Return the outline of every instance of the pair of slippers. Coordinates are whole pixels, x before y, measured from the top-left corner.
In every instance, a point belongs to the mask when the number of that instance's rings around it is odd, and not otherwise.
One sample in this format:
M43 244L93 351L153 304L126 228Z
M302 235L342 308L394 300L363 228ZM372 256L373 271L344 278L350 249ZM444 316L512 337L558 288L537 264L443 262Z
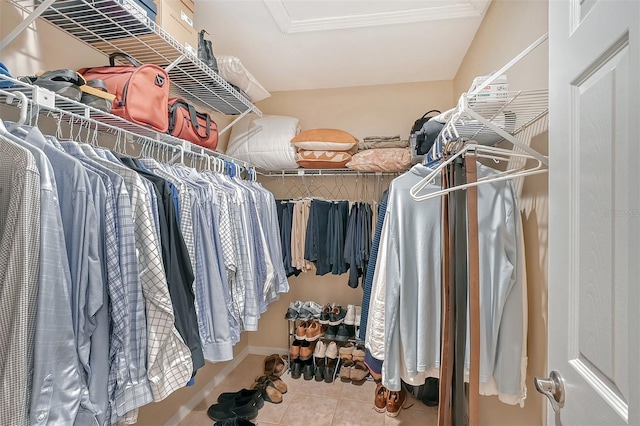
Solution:
M283 394L287 392L287 385L278 376L272 375L264 375L256 378L253 385L252 384L251 389L260 389L262 392L262 396L265 401L277 404L283 402Z
M266 357L264 361L264 375L273 375L279 377L286 372L288 367L288 363L283 357L278 354L273 354Z

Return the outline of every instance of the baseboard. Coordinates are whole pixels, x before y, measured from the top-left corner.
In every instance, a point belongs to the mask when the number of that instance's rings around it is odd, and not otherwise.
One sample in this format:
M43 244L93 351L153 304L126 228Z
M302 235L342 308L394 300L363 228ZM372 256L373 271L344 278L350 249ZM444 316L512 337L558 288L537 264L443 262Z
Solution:
M211 381L195 394L182 406L175 413L168 421L164 423L164 426L177 426L187 415L191 413L196 406L212 392L214 391L216 387L251 353L250 348L247 346L216 375Z
M288 349L278 348L267 347L255 346L248 346L249 354L256 355L263 355L265 356L273 354L277 354L284 355L288 354Z

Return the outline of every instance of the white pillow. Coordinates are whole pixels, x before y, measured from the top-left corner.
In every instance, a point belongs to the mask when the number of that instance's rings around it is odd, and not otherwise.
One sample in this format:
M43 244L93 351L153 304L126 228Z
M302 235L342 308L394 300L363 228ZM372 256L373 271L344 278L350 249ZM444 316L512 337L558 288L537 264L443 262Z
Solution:
M220 55L222 56L216 56L220 76L228 82L240 88L248 95L252 102L256 102L272 96L255 78L243 65L237 57Z
M298 168L295 157L296 149L290 144L290 140L300 132L299 120L293 117L270 115L264 115L260 117L254 114L248 114L233 126L231 132L226 154L242 161L248 162L258 167L269 171L286 170Z

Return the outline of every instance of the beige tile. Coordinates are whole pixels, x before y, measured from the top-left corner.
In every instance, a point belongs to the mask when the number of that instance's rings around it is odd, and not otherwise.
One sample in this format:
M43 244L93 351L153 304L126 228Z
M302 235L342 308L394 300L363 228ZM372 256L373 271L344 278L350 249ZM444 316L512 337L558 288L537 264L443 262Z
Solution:
M415 405L407 409L402 409L398 417L393 418L388 416L385 413L385 419L384 426L415 426L419 425L424 426L433 426L437 425L437 409L431 409L427 410L417 409Z
M288 393L283 396L283 400L281 403L275 404L269 402L265 402L264 406L260 410L257 418L255 422L261 425L270 423L275 424L279 424L290 404L291 397Z
M332 422L338 399L325 397L323 399L313 395L294 394L289 403L289 406L280 422L281 425L298 426L330 426Z
M359 385L355 385L351 383L344 383L342 388L342 392L340 396L341 399L346 399L366 402L372 404L374 400L376 386L375 382L367 380L363 384Z
M339 401L337 406L332 424L332 426L383 426L385 414L376 412L373 408L373 404L360 401L343 399Z
M301 383L297 384L295 391L297 393L317 396L334 398L339 399L343 388L343 383L336 379L333 383L317 382L314 380L305 381L304 379L300 379Z
M199 426L212 424L214 422L207 416L206 412L204 413L192 411L192 412L179 423L179 426Z

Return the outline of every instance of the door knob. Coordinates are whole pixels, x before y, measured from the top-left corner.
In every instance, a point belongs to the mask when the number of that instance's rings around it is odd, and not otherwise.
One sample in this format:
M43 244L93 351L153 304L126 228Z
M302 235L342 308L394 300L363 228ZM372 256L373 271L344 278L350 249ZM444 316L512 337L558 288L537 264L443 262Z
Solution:
M560 373L554 370L550 374L550 378L545 378L535 377L534 380L536 390L540 393L546 396L550 400L552 407L557 414L564 405L565 397L565 391L564 380L560 374Z

